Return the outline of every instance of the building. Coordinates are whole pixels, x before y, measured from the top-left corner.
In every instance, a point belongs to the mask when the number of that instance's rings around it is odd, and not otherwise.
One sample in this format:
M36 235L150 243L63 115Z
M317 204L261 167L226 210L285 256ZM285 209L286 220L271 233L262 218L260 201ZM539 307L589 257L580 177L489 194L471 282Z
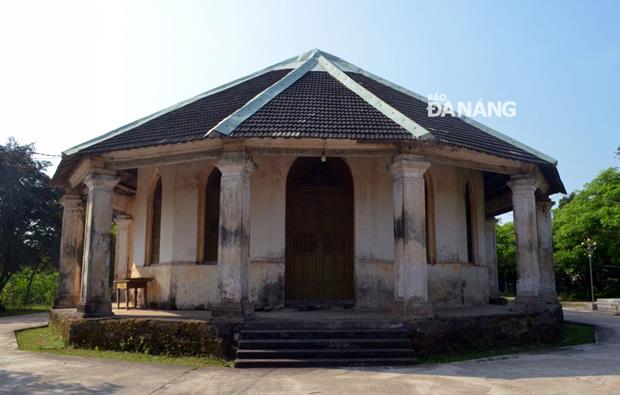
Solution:
M395 311L409 318L429 317L438 309L483 305L498 296L495 244L495 216L513 210L518 252L517 307L537 311L557 302L554 283L549 195L564 191L554 159L466 117L429 117L426 99L325 52L313 50L165 109L66 151L53 181L65 190L59 292L55 307L75 307L86 316L103 316L111 314L109 287L111 225L116 224L114 278L153 277L148 290L150 306L181 309L209 308L214 316L248 316L256 309L271 309L286 305L351 305L359 309Z

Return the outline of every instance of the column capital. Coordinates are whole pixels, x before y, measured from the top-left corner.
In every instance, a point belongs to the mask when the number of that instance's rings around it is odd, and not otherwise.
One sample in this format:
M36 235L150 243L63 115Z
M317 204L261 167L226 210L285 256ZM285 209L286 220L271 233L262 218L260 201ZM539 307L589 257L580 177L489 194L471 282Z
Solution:
M400 154L393 158L392 164L389 167L391 173L396 177L422 177L426 171L430 166L429 162L425 161L423 157L409 154Z
M249 175L257 169L257 165L253 162L247 154L243 152L228 152L223 154L215 163L216 167L219 169L223 176L227 175L242 174Z
M552 207L556 203L549 199L544 199L546 200L542 200L536 201L537 208L538 207L546 212L547 211L549 211Z
M120 214L114 217L114 222L117 226L118 227L124 228L130 226L132 222L132 217L128 215L124 215Z
M81 197L79 194L71 193L65 193L59 200L60 204L62 205L65 210L81 210L83 207L83 202Z
M512 190L513 194L525 194L534 193L538 186L537 181L535 177L530 175L514 175L507 183L508 187Z
M485 221L488 225L492 224L494 225L498 223L499 221L496 217L492 217L490 218L486 218Z
M117 185L120 180L116 172L111 170L95 168L85 177L84 182L89 189L95 189L112 190Z

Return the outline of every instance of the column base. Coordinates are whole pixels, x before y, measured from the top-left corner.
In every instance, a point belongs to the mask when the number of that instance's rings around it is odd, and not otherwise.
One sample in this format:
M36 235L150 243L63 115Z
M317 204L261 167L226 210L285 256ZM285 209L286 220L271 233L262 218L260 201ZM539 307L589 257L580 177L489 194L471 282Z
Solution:
M508 300L506 298L499 296L497 297L490 297L489 300L489 304L496 305L506 305L508 304Z
M255 317L254 307L253 303L246 301L239 302L224 302L211 305L208 306L208 309L213 317L220 318L239 319L243 320L250 319Z
M411 302L397 301L393 306L392 311L397 315L405 319L413 320L418 319L428 319L434 317L433 307L430 302Z
M112 306L110 302L101 302L98 301L94 302L81 303L77 305L77 311L83 318L104 317L109 316L113 316L112 310Z
M76 300L77 299L76 295L70 294L58 294L54 301L52 309L57 309L76 308L77 305Z
M489 304L498 305L505 305L509 302L505 298L501 296L501 294L498 289L490 288L489 297Z
M549 291L551 292L543 292L541 296L545 304L558 304L559 302L558 296L556 292Z
M520 296L518 294L513 305L513 310L517 312L526 313L537 313L542 311L545 309L545 305L544 301L541 297L537 296Z

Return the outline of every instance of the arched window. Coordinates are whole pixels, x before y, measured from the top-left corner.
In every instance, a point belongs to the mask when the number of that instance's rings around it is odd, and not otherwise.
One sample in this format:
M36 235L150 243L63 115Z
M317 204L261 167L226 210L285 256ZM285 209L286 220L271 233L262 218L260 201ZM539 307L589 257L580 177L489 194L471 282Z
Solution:
M476 236L475 211L475 195L472 181L471 179L466 182L464 197L466 222L467 248L468 263L475 263L475 240Z
M219 169L214 168L210 174L205 186L203 204L201 232L202 236L200 241L198 262L217 262L218 258L219 230L220 202L220 195L221 173Z
M432 178L430 174L426 173L424 176L425 186L425 208L426 214L425 218L426 234L426 245L427 263L434 264L437 262L436 253L436 244L435 221L435 213L434 192Z
M147 249L147 265L159 263L160 259L161 222L162 202L162 186L161 177L158 177L152 192L150 204L149 227L148 231L149 233Z

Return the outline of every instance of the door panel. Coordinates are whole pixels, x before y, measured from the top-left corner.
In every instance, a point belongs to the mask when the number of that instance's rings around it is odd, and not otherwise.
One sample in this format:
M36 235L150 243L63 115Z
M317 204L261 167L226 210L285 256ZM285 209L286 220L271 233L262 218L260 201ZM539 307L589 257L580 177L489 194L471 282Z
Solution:
M344 186L335 184L332 180L331 185L287 185L286 290L287 300L305 300L309 301L332 300L353 300L353 195L350 182ZM328 169L333 179L346 179L350 174L342 175L334 173L335 169ZM305 169L304 178L314 180L311 170ZM315 162L309 164L317 170L323 164Z

